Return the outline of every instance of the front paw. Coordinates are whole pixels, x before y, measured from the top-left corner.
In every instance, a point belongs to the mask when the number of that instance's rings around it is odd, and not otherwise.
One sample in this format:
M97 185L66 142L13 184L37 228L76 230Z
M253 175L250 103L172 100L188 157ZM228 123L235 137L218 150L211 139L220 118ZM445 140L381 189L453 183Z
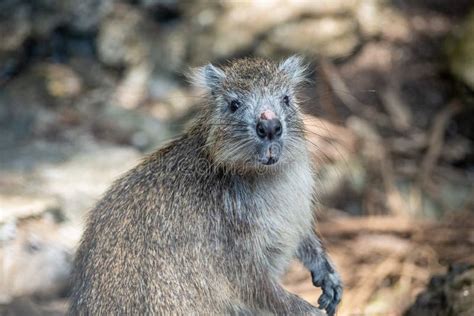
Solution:
M317 287L321 288L323 293L320 297L318 301L319 307L321 309L325 309L328 315L328 316L332 316L335 314L336 308L340 301L342 297L342 293L343 289L341 280L338 274L332 267L328 266L328 269L321 269L317 271L311 271L312 279L313 284Z

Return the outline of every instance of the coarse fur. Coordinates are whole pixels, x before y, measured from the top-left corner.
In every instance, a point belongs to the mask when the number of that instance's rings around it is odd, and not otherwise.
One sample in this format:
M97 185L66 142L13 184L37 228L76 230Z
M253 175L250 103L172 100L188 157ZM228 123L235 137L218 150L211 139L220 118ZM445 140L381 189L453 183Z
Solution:
M194 83L206 89L206 105L195 122L185 134L149 156L140 164L116 182L92 211L77 254L70 311L72 315L131 314L299 314L324 315L319 309L282 288L278 280L294 256L298 257L312 273L314 285L323 287L323 294L318 303L332 316L342 294L341 282L315 233L312 202L314 182L295 91L304 79L304 67L299 57L291 57L279 64L263 59L240 59L219 68L212 65L205 66L195 72ZM272 111L281 122L283 132L280 138L266 140L256 137L255 128L262 111Z

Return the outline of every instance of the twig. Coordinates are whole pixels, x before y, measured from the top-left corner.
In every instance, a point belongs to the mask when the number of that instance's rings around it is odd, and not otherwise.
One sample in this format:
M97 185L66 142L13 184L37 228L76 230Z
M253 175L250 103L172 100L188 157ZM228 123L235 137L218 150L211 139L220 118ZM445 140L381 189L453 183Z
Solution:
M398 93L398 89L395 84L391 84L381 95L382 99L382 103L389 115L392 122L394 128L399 131L406 131L410 129L412 125L412 115L409 108L401 99Z
M389 124L388 118L383 114L377 111L373 108L366 105L362 103L356 98L351 94L350 90L344 81L339 74L336 68L330 61L322 58L320 62L322 71L325 77L327 82L331 88L333 92L337 97L351 112L357 114L361 114L365 118L371 121L375 120L378 124L385 125Z
M428 149L421 163L420 171L418 177L418 182L421 187L425 187L428 183L431 173L439 158L444 144L444 135L448 124L452 117L462 109L461 104L457 101L453 101L436 115L431 129L429 135Z
M362 232L375 233L386 233L407 234L411 234L422 228L428 221L420 222L409 217L393 216L372 216L370 217L355 218L351 217L344 218L340 218L330 221L330 225L322 225L320 228L322 234L328 236L336 235L357 234Z

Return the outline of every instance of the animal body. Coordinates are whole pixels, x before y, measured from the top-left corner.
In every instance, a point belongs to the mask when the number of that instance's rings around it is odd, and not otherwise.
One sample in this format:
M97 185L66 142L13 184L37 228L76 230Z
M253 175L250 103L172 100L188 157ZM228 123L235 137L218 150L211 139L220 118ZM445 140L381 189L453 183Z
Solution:
M91 212L76 259L70 314L195 314L212 315L233 314L324 315L321 310L285 290L278 281L292 258L297 257L310 270L314 284L323 289L318 306L332 316L342 296L341 281L316 234L313 207L314 180L305 138L304 127L295 92L305 79L302 59L294 56L278 63L263 59L238 59L218 68L210 64L195 71L193 81L206 90L205 104L194 123L183 135L147 157L144 161L117 181Z

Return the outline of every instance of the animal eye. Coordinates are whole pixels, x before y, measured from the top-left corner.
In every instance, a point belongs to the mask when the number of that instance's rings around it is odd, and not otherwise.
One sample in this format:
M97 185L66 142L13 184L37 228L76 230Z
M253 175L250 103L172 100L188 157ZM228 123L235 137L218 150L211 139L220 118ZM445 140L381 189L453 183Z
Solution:
M289 106L290 104L290 100L288 95L285 95L283 98L283 103L284 101L285 105Z
M230 104L230 108L231 112L233 112L237 111L237 109L241 106L241 102L238 100L232 100Z

